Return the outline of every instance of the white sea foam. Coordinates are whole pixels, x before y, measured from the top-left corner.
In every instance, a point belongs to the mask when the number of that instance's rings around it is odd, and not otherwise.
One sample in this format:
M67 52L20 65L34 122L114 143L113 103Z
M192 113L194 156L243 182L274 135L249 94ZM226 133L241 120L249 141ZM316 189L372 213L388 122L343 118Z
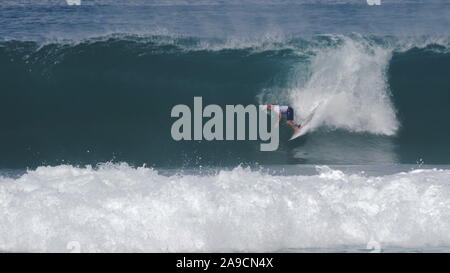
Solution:
M17 178L0 178L0 251L53 251L64 252L76 246L81 252L116 251L272 251L287 249L323 248L341 249L345 247L364 248L370 242L376 242L383 249L392 247L409 248L444 248L450 246L450 170L420 170L375 177L368 177L361 174L349 174L323 166L317 168L317 175L305 175L276 176L239 167L232 170L223 170L214 175L181 175L165 176L150 168L133 168L125 164L107 164L96 168L79 168L68 165L53 167L40 167Z
M66 0L67 5L74 6L72 5L77 5L77 6L81 5L81 0Z
M367 4L371 6L374 5L381 5L381 0L367 0Z
M306 117L312 109L319 105L311 124L311 129L316 129L320 127L325 127L333 129L343 129L353 132L365 132L377 134L394 135L399 127L395 111L390 99L390 94L387 84L386 73L392 50L372 44L367 41L343 36L341 44L337 46L317 49L316 55L311 60L309 78L304 83L305 73L303 66L293 72L291 78L291 87L288 92L290 102L296 111L298 119Z

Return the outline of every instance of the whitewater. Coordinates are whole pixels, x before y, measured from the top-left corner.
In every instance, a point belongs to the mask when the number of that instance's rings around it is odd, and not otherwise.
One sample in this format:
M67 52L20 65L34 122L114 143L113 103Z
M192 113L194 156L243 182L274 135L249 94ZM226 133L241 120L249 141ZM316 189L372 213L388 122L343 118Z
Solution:
M326 251L346 250L368 252L375 246L378 251L444 251L450 246L450 202L449 169L422 167L385 175L372 175L359 171L346 171L325 166L311 166L313 174L293 174L285 173L271 174L269 170L240 167L228 170L218 170L204 174L165 173L151 168L108 163L93 167L76 167L65 165L29 170L15 178L1 177L0 182L0 239L1 251L50 252L69 252L75 241L82 252L227 252L255 251L259 252Z

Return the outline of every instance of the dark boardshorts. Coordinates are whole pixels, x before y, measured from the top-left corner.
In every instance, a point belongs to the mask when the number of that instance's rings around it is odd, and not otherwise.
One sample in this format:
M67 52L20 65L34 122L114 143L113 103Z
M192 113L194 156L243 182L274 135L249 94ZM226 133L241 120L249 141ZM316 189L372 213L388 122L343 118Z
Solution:
M288 109L286 113L287 119L288 120L293 121L294 117L294 112L293 108L289 107L288 108Z

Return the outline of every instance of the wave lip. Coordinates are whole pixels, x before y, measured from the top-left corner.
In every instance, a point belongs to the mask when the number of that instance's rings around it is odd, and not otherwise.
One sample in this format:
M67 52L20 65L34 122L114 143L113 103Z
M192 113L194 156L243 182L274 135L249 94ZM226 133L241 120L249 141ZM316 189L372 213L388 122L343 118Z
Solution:
M1 251L51 252L65 252L70 244L78 241L82 252L155 251L169 252L224 251L273 251L289 249L343 249L347 248L364 249L369 242L377 242L382 249L399 248L408 249L445 248L450 245L450 236L448 232L450 225L450 188L447 182L450 176L450 171L437 169L408 171L384 176L366 176L362 174L350 174L324 166L318 167L316 174L279 176L240 167L207 175L162 175L156 170L143 167L133 168L125 164L105 164L97 168L62 165L54 167L40 167L17 178L1 178L0 189L0 213L2 220L0 227L0 247Z

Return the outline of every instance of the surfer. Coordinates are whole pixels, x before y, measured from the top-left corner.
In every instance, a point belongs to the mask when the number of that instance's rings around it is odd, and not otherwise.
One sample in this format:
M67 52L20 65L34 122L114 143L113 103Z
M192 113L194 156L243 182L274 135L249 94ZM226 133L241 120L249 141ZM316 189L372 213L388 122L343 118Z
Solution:
M286 116L286 122L294 131L296 134L301 128L301 124L297 125L297 124L293 122L294 118L294 111L292 107L288 106L281 106L270 104L267 105L267 110L270 111L273 109L279 116L279 120L280 122L283 117L283 115Z

